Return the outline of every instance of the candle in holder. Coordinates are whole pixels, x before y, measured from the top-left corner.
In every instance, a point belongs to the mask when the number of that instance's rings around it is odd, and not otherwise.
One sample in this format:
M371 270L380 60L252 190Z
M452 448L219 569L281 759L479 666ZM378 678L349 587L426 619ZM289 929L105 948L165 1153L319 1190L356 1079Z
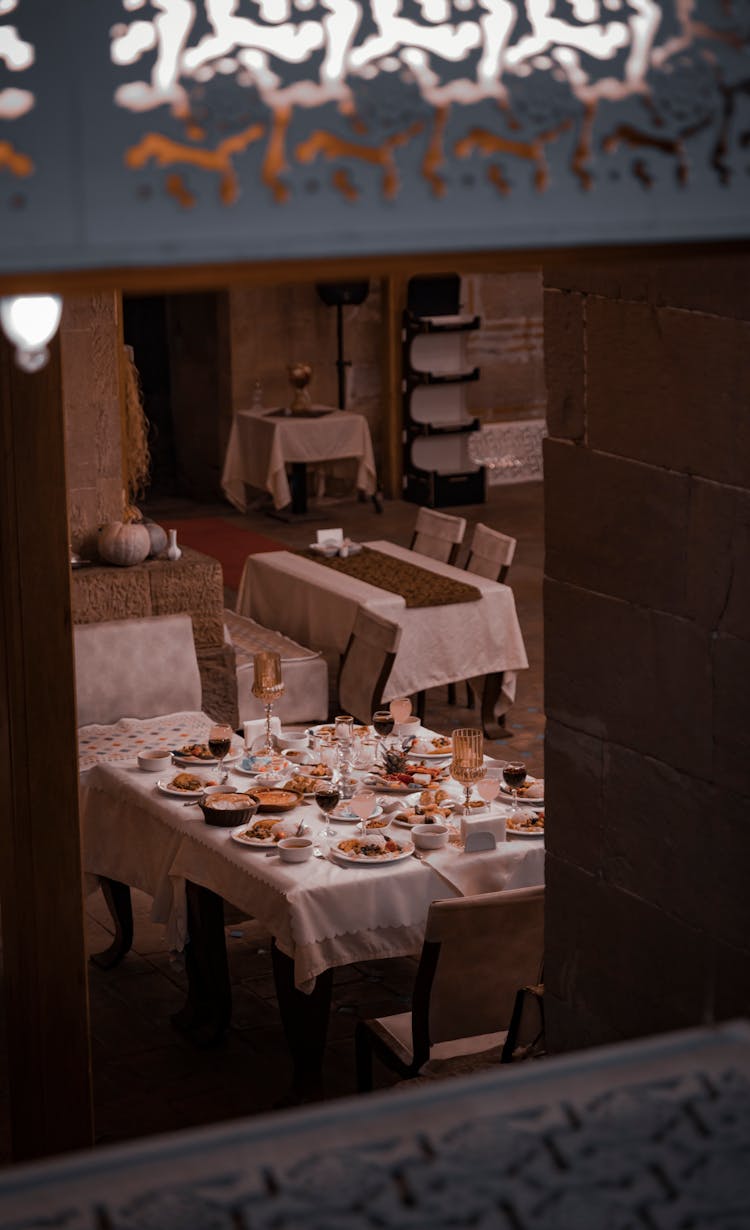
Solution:
M273 750L271 731L271 714L273 702L283 695L284 687L281 671L281 659L278 653L264 651L256 653L253 658L254 672L252 691L254 696L264 702L266 722L266 744L264 750L265 754L271 754Z
M452 740L453 751L450 771L453 778L464 786L465 792L464 806L468 810L472 785L485 775L483 748L483 734L481 730L469 728L461 728L453 731Z

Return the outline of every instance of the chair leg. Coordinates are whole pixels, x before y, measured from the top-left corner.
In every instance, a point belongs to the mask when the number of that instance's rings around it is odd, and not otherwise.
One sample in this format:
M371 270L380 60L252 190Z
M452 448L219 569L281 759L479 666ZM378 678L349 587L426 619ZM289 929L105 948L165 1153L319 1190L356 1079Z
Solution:
M355 1051L357 1090L361 1093L371 1092L373 1088L373 1071L371 1038L365 1024L361 1022L357 1024L355 1035Z
M417 696L417 713L420 723L424 722L426 703L426 691L421 691Z
M447 686L447 704L451 706L456 706L456 687L455 683L449 683Z

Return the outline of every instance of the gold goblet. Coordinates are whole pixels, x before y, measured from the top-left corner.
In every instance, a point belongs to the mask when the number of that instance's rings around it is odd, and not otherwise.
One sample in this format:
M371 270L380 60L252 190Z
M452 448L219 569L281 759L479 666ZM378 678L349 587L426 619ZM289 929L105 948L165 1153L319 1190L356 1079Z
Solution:
M451 776L465 787L464 806L468 809L472 785L485 775L483 748L483 734L481 730L470 728L460 728L453 731L452 741L453 745L451 768Z
M295 362L288 365L288 374L290 383L295 391L290 408L292 412L305 412L311 409L311 399L307 387L310 381L313 369L309 363Z
M284 685L281 674L281 661L279 653L267 652L259 652L253 656L254 674L252 694L265 703L266 733L266 739L264 753L268 755L272 754L273 750L271 731L271 715L273 702L281 697L284 692Z

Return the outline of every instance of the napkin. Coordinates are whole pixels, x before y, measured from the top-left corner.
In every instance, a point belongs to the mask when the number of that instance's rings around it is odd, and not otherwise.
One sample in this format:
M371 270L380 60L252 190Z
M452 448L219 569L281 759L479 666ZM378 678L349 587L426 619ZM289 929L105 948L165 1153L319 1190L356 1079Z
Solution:
M264 719L255 719L243 722L244 738L245 748L251 752L261 736L265 740L266 723ZM279 717L271 717L271 732L272 736L281 736L281 722Z
M460 819L461 834L464 840L470 833L483 832L490 832L495 836L498 842L504 842L506 838L506 822L505 815L494 812L485 811L478 814L464 811Z
M487 892L540 885L544 883L544 848L542 844L532 843L503 843L493 851L489 850L476 853L459 853L452 846L423 854L423 860L429 863L433 870L462 895L467 896Z
M318 530L316 533L316 541L318 545L328 544L335 545L339 547L343 544L344 537L342 528L332 528L330 529Z

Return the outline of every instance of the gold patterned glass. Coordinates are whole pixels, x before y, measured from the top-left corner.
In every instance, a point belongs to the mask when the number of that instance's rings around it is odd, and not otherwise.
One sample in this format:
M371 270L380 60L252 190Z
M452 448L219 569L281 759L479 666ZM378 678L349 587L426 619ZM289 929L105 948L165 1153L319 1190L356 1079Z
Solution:
M451 776L466 788L464 804L468 809L472 785L485 775L483 741L483 734L480 729L468 728L460 728L453 731L452 738L452 749Z
M255 697L264 702L266 723L266 738L264 750L265 754L269 755L274 751L271 733L271 714L273 702L281 697L284 692L284 684L282 679L280 654L271 652L259 652L253 656L254 674L252 692Z

